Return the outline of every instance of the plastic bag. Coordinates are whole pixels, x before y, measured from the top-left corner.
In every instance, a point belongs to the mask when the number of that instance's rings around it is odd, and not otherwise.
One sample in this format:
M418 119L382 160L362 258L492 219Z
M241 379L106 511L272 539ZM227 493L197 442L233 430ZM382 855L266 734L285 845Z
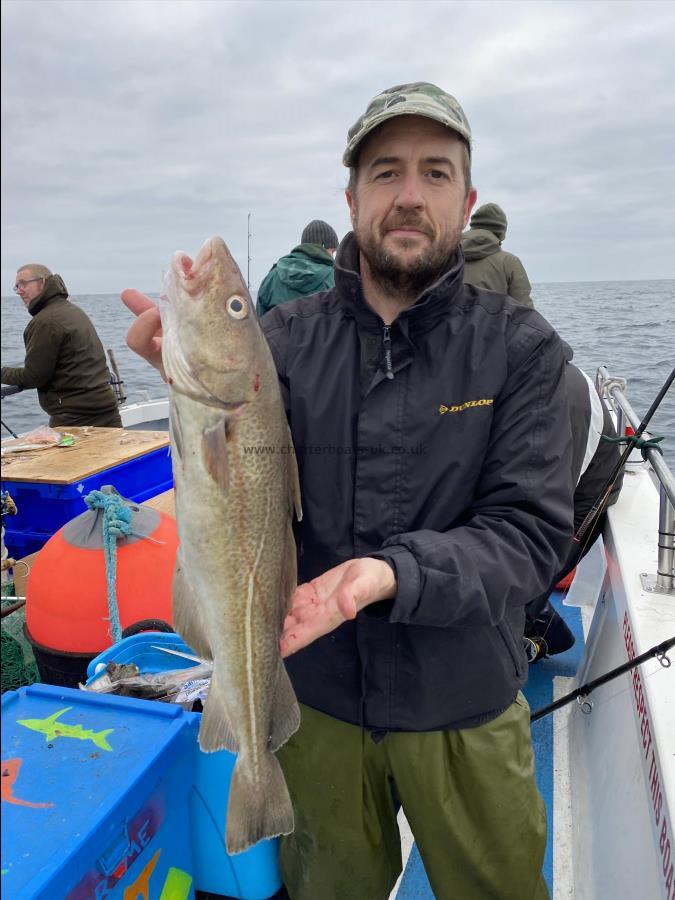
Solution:
M21 436L22 442L28 444L34 444L38 445L49 444L58 444L62 437L61 433L46 425L43 425L32 430Z
M74 436L69 433L62 434L48 426L41 426L12 441L3 442L2 449L2 456L13 453L19 453L56 447L71 447L75 442Z
M136 665L119 665L109 661L104 672L88 685L80 685L80 689L100 693L111 693L143 699L157 700L167 702L185 702L186 698L178 699L188 684L188 691L193 687L195 681L209 680L213 670L213 662L204 662L194 666L152 674L140 674ZM190 696L190 702L198 698Z

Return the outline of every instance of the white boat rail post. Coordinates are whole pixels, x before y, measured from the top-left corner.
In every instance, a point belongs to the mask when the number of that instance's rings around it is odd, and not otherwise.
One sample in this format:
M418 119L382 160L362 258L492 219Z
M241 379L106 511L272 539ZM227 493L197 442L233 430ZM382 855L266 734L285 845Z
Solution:
M654 447L646 447L645 455L659 483L659 514L657 570L655 574L641 572L640 577L644 591L675 595L675 479L659 450ZM622 437L624 416L633 429L637 429L641 422L624 393L626 384L624 380L615 378L609 375L607 368L603 366L598 369L597 384L600 396L609 398L617 414L617 432ZM650 433L644 430L643 435L644 439L650 439Z

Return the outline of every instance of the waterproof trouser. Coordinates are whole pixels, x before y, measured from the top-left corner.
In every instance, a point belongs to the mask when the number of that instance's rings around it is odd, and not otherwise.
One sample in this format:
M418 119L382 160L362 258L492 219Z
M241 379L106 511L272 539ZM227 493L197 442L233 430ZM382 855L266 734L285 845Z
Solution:
M520 692L512 706L494 720L475 728L420 733L390 732L376 743L368 732L302 705L302 726L278 753L294 805L295 831L282 839L280 855L283 878L291 900L387 900L403 867L396 811L400 801L418 847L436 900L540 900L549 896L541 873L546 841L546 812L535 783L528 703Z

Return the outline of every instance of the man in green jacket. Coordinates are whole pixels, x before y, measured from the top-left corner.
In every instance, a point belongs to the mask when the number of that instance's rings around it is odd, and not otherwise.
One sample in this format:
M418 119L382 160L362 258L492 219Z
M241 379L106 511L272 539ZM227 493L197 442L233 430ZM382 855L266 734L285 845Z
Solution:
M21 298L32 318L24 331L25 361L22 367L1 367L1 383L28 389L37 388L39 405L50 415L49 426L85 426L122 427L116 398L110 383L110 373L106 364L104 349L92 323L84 311L69 301L66 287L60 275L52 273L47 267L37 264L27 264L18 270L14 290Z
M337 235L333 228L322 220L314 220L305 227L301 237L301 243L274 265L259 287L257 302L257 313L259 318L275 306L292 299L328 290L334 286L333 258L339 242Z
M464 233L461 242L465 257L464 282L508 295L525 306L534 307L530 296L531 286L523 265L518 257L501 249L501 243L505 239L507 228L507 218L500 206L495 203L489 203L482 206L474 212L470 222L470 230Z

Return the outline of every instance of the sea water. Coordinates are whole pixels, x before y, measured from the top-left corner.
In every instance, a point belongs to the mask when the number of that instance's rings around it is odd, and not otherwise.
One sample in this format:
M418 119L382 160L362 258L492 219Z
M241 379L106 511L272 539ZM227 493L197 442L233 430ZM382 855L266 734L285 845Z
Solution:
M646 281L543 283L534 285L532 295L536 307L553 325L574 350L574 361L593 378L599 365L607 365L611 373L628 380L627 395L638 415L645 413L675 363L675 280ZM166 396L165 387L157 372L126 347L125 335L134 317L122 304L118 295L101 294L71 297L90 316L105 348L113 348L129 402L137 402L146 391L152 398ZM21 365L24 358L23 331L30 318L20 297L2 297L2 365ZM47 421L38 404L35 391L25 391L2 402L2 420L16 432L29 430ZM651 434L664 436L664 456L675 472L675 390L674 386L664 400L650 427ZM3 437L9 436L3 428Z

